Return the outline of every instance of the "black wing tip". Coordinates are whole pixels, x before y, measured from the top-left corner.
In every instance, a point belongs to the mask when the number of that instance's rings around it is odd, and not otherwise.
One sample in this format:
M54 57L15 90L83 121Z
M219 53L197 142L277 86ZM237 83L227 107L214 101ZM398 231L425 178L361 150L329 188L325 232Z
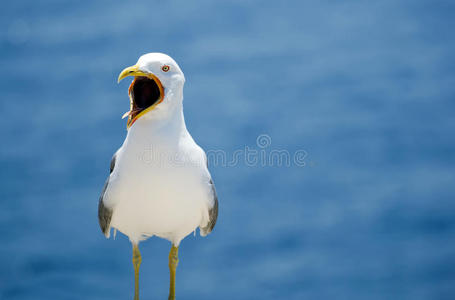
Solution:
M108 238L110 237L110 223L112 216L112 210L107 208L104 204L101 197L99 202L98 211L98 217L100 228L104 235Z
M109 176L105 183L99 200L98 211L98 217L99 223L101 230L106 237L107 238L111 237L110 236L110 224L113 212L112 209L107 208L104 204L103 201L104 195L107 189L109 182ZM116 154L114 154L111 160L110 165L110 173L111 175L115 167L116 161Z
M214 197L214 203L213 207L209 209L209 221L207 225L205 227L201 228L201 236L205 236L212 232L216 224L218 216L218 198L216 192L215 187L212 180L210 180L210 184L212 185L212 189Z

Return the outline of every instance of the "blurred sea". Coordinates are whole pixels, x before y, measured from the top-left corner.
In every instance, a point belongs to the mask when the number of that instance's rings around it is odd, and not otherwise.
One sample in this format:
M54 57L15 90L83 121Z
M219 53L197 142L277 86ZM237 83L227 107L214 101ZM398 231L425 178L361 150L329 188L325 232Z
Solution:
M256 140L261 133L269 136L271 143L265 150L306 151L305 166L251 166L243 161L233 166L211 165L220 201L220 215L214 233L206 238L189 236L182 242L177 280L177 297L186 299L455 299L455 38L455 1L239 1L23 1L2 1L0 15L1 108L0 187L0 299L132 299L133 279L130 242L121 234L107 241L99 230L97 218L98 197L108 173L110 158L125 139L125 121L119 118L129 107L127 94L128 80L117 85L117 74L146 52L164 52L175 58L186 74L184 107L187 125L196 141L206 150L223 150L229 155L246 147L259 150ZM166 299L168 288L168 242L155 237L142 244L141 299Z

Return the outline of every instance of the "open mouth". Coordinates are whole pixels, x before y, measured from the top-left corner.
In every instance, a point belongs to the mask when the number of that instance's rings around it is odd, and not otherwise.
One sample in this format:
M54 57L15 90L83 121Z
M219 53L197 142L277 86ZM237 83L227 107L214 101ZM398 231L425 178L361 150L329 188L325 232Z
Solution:
M158 79L154 76L151 78L143 76L137 76L132 82L129 88L130 102L130 111L125 114L124 117L129 116L128 123L127 122L128 127L132 125L140 116L153 109L156 105L160 103L164 97L163 93L163 89L161 84Z

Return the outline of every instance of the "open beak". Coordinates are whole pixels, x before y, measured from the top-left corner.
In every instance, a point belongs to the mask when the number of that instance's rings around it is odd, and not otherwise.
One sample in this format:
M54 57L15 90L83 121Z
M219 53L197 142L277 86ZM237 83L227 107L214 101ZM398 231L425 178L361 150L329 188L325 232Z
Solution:
M135 121L148 112L154 109L157 105L163 101L164 97L164 89L158 77L151 73L141 71L137 65L128 67L123 70L118 77L118 82L119 82L126 77L131 76L135 77L129 88L130 106L130 111L124 114L122 118L128 116L127 128L129 128L133 125Z

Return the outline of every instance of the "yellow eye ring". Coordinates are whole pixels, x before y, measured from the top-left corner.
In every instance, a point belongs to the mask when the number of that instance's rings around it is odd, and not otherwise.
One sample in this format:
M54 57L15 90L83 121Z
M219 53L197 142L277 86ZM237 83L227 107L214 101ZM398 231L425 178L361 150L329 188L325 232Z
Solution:
M162 66L162 71L164 72L168 72L170 69L171 68L167 65L163 65L165 66Z

